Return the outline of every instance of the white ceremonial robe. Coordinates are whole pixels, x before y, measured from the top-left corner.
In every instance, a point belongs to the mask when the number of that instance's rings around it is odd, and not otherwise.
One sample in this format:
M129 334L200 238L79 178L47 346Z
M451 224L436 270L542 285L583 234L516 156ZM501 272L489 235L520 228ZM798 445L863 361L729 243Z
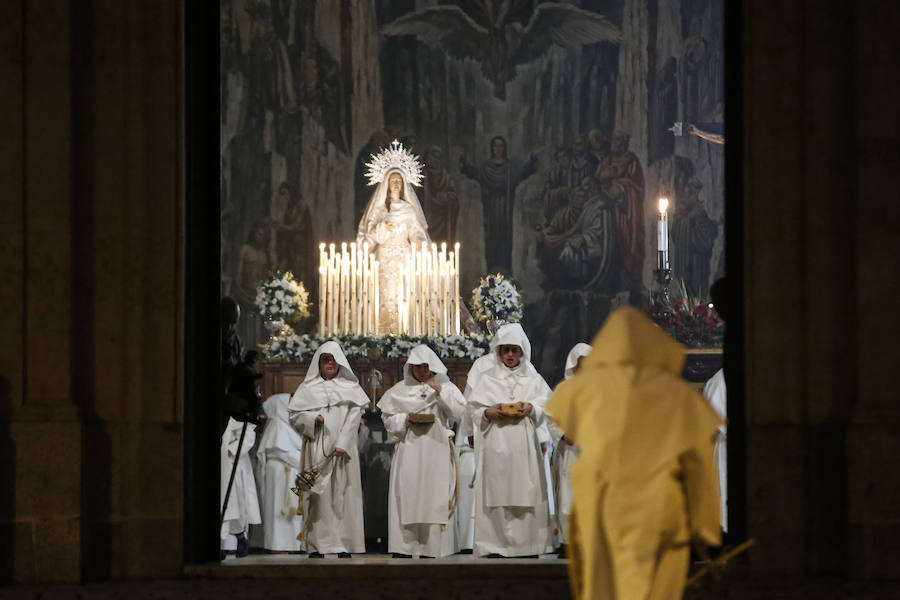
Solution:
M474 448L469 445L469 437L474 438L474 429L468 408L458 425L455 443L459 454L459 478L460 484L458 496L458 507L454 517L457 545L460 550L472 550L474 546L474 532L475 514L474 481L476 470L476 460ZM471 394L473 386L477 384L483 374L496 364L494 353L496 349L495 338L490 341L489 352L474 361L468 372L464 395L467 402Z
M727 398L726 386L723 369L719 369L705 384L703 394L713 409L723 421L719 426L715 444L714 459L719 482L720 498L720 522L723 531L728 532L727 503Z
M291 491L300 467L301 436L290 424L288 418L288 404L291 394L275 394L265 401L263 407L268 417L257 448L257 454L260 474L258 484L261 490L260 500L264 533L263 548L274 551L299 551L302 547L297 537L302 527L302 518L297 513L300 499Z
M456 547L460 550L472 550L474 543L474 490L470 485L475 475L475 455L474 448L469 445L469 436L475 437L468 409L459 423L455 443L458 454L458 477L459 481L457 510L454 514L454 525L456 540Z
M360 553L365 551L360 462L358 450L358 432L363 411L368 399L350 369L349 363L336 343L329 341L322 345L314 356L306 378L292 397L288 407L290 424L305 438L304 442L309 446L313 465L321 463L322 472L312 492L304 495L304 548L311 553L333 554L345 552ZM323 380L318 373L318 359L323 352L331 353L340 365L340 375L330 380ZM342 448L347 455L328 458L336 448ZM316 418L321 415L325 421L318 429L315 424Z
M476 462L474 555L498 554L511 557L549 553L553 550L546 465L540 446L541 442L550 440L543 407L552 391L530 363L530 345L519 323L502 326L496 336L497 346L512 344L520 346L524 353L517 368L509 369L497 358L493 367L485 372L474 386L468 402L468 407L474 428ZM484 417L486 409L496 404L509 402L531 403L534 409L527 417L494 422Z
M261 523L257 491L250 455L250 451L255 442L255 426L249 423L242 445L234 480L219 537L224 541L228 536L245 532L249 537L248 525ZM224 503L225 497L235 458L243 424L231 418L223 434L220 459L220 501Z
M562 439L564 432L549 418L548 423L552 436L556 442L556 445L552 460L552 467L558 539L560 544L568 544L569 537L568 526L573 504L573 490L571 476L571 468L579 453L578 445L569 445ZM575 374L580 359L588 355L593 348L587 343L578 343L572 348L567 356L564 372L564 380L571 379Z
M456 552L453 518L456 508L454 496L458 488L455 448L451 441L454 433L446 423L459 419L465 411L465 400L462 394L446 376L446 369L435 354L424 345L413 350L404 368L405 377L384 394L378 405L388 434L396 444L391 464L388 511L388 544L390 552L418 556L443 557ZM441 388L440 394L426 384L416 381L409 370L411 365L427 362ZM410 412L436 415L434 424L406 425L407 417Z
M554 479L554 487L556 506L557 532L559 544L568 544L568 524L572 509L573 494L571 476L571 468L579 454L577 445L571 445L560 439L554 452L552 468Z

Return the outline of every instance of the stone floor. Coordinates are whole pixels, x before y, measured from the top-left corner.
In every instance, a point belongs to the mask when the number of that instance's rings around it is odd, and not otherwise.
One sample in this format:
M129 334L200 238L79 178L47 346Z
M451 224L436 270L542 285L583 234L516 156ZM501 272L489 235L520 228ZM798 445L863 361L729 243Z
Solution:
M394 559L387 555L359 555L349 559L310 559L303 555L252 555L242 559L231 557L220 563L186 567L182 578L174 580L133 581L50 586L16 586L0 588L0 600L207 600L239 600L261 598L276 600L471 600L490 599L541 600L570 598L566 572L567 562L550 555L535 559L477 559L467 555L456 555L442 559ZM856 582L834 579L761 578L738 572L728 572L722 580L705 580L702 587L688 591L684 600L782 600L801 599L828 600L900 600L900 582Z

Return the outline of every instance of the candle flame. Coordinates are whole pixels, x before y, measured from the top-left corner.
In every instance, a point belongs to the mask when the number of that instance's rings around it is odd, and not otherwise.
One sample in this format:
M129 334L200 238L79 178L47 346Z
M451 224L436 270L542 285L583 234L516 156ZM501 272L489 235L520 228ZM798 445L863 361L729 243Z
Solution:
M661 216L666 214L669 202L668 198L662 196L659 200L659 212Z

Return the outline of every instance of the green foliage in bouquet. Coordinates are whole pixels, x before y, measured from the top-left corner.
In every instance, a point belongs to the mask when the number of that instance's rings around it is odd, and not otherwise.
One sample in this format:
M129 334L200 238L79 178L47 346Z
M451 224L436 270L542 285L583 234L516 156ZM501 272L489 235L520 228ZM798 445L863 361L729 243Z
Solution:
M715 311L709 300L705 300L690 295L682 281L677 292L679 297L671 297L667 299L662 296L651 294L651 303L647 310L648 316L659 326L665 330L678 342L688 347L721 347L724 339L725 324Z

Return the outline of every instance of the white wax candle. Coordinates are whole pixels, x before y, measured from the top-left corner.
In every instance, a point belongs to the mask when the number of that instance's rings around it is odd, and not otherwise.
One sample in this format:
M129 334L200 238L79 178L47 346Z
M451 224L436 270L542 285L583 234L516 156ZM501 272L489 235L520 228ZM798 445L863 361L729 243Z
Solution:
M460 312L459 303L460 291L459 284L460 262L460 243L456 241L455 245L454 268L454 283L453 296L454 308L455 330L457 334L461 334L460 325Z
M350 276L351 280L350 289L350 300L349 304L350 312L350 333L358 333L358 321L356 316L357 302L357 279L356 242L351 242L350 247Z
M324 337L325 317L324 307L325 305L325 270L323 265L320 260L320 266L318 270L318 294L319 298L318 307L318 334L320 338Z
M667 223L667 218L668 198L659 198L659 205L658 232L658 250L662 252L667 252L668 248Z
M376 334L380 333L379 326L380 328L380 320L379 309L380 305L379 290L379 261L375 260L374 263L374 268L373 272L375 285L374 298L374 329Z

